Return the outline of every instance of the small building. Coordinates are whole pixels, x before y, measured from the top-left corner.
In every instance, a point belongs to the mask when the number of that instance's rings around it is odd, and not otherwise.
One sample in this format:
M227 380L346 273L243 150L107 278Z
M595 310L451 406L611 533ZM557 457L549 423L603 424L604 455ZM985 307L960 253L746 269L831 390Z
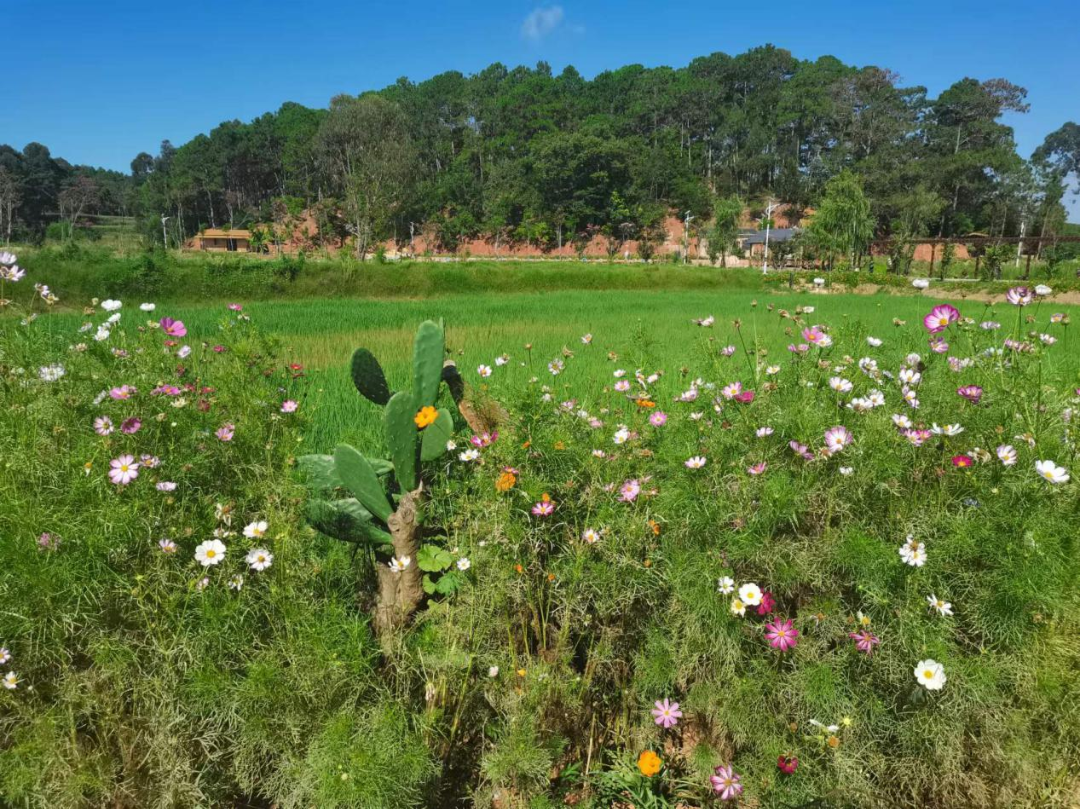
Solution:
M240 229L228 229L208 228L192 240L193 249L209 252L250 252L252 235L250 230Z
M751 256L763 254L766 240L766 230L760 230L745 236L740 235L741 248ZM768 231L768 241L771 249L774 244L790 241L800 232L798 228L792 227L790 228L773 228Z

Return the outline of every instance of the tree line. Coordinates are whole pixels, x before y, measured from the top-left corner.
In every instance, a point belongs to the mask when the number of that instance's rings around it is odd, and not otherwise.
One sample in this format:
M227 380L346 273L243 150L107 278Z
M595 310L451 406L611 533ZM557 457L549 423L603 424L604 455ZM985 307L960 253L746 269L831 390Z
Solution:
M0 233L39 238L52 217L77 222L81 213L129 213L139 217L148 239L176 244L204 228L269 223L268 242L282 238L308 213L313 245L352 245L361 255L380 239L406 240L419 228L432 228L445 249L476 236L556 248L603 233L613 242L634 238L645 248L661 237L662 218L673 211L708 229L726 251L732 211L775 198L799 208L820 207L832 182L836 204L857 185L867 202L852 238L887 235L1048 234L1063 226L1066 186L1080 174L1080 126L1067 122L1027 159L1020 156L1004 114L1026 112L1026 90L1003 79L960 79L933 99L924 87L906 86L889 69L848 66L830 55L806 62L777 47L763 46L735 56L714 52L682 68L627 66L585 79L571 66L555 75L547 63L509 69L498 62L471 76L449 71L419 83L403 78L383 90L334 97L326 110L290 103L247 123L230 120L178 147L164 140L157 154L139 153L128 175L66 164L35 143L22 150L0 145ZM852 250L842 237L836 250Z

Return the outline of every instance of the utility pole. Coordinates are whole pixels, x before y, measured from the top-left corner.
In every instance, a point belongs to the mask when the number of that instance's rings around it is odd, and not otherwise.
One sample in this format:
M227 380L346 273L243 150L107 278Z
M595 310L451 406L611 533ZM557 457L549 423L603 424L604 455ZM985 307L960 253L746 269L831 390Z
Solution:
M686 211L684 219L684 264L689 264L689 224L695 217L691 216L690 211Z
M771 228L771 218L772 212L779 206L770 201L767 206L765 212L766 235L764 245L763 270L763 275L767 273L769 240Z
M165 216L163 213L161 216L161 220L163 235L163 249L167 251L167 238L166 223L172 217Z

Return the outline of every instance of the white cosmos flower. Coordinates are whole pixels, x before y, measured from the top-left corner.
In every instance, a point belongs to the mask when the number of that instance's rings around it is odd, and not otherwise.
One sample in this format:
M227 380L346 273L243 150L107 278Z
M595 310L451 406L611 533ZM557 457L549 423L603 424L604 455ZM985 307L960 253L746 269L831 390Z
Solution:
M598 531L592 528L586 528L582 534L582 540L589 544L595 544L600 539L600 535Z
M477 369L478 374L482 378L486 378L491 376L492 370L490 366L484 365L480 365Z
M934 691L942 689L947 680L943 666L932 659L928 659L917 662L914 672L917 682L928 690Z
M156 304L149 302L144 302L139 307L141 311L146 312L153 312L156 308Z
M739 599L744 602L747 606L756 606L760 604L762 600L762 592L756 583L746 583L739 588Z
M719 578L717 588L719 593L726 595L731 594L735 588L735 582L730 576L724 576Z
M1042 284L1038 284L1034 289L1034 293L1038 296L1047 296L1052 294L1053 290L1049 286Z
M769 365L765 370L766 375L771 376L780 373L781 367L777 365Z
M97 328L94 337L95 341L102 342L108 339L111 333L109 329L106 325L103 324Z
M42 381L49 382L55 382L65 375L66 371L62 365L54 364L55 365L44 366L39 369L39 376Z
M1063 467L1057 466L1052 460L1039 460L1035 462L1035 469L1039 475L1052 484L1062 484L1067 483L1070 479L1069 473Z
M471 566L471 561L465 557L459 558L456 563L456 566L458 570L463 572L468 570Z
M213 539L204 542L197 546L195 550L195 558L202 566L207 567L216 565L224 560L226 553L226 546L219 539Z
M459 454L459 460L463 462L472 462L477 460L480 456L479 450L474 448L470 448Z
M401 573L409 567L411 563L411 558L408 556L394 557L388 564L388 566L394 573Z
M16 689L19 682L17 674L13 671L9 671L0 681L5 689L10 690Z
M11 656L10 651L4 647L0 647L0 665L5 665L10 662Z
M630 439L630 431L626 426L621 426L616 432L613 437L613 441L617 446L625 443Z
M492 665L488 670L488 674L489 678L494 678L498 676L500 670L498 666Z
M273 561L273 555L267 549L261 548L257 548L249 551L246 555L245 560L251 569L260 572L265 570L271 566Z
M686 467L692 469L701 469L706 463L707 459L703 456L693 456L684 462Z
M1018 459L1017 450L1011 445L1001 445L996 450L997 457L1004 466L1011 466L1016 464Z
M834 376L829 379L829 386L835 391L839 393L849 393L853 388L853 384L848 380L838 376Z
M909 536L907 542L898 549L898 552L904 562L909 565L915 567L921 567L925 564L927 557L924 543L916 541L912 536Z
M248 524L243 530L243 535L248 538L262 538L268 529L268 523L265 521L255 521Z
M912 280L912 286L917 289L926 290L930 285L929 279L917 278Z
M949 616L953 615L952 605L948 602L938 598L934 594L930 594L927 598L929 606L943 616Z
M108 299L102 301L100 305L103 310L111 312L118 310L122 307L122 302L118 300Z
M871 336L867 336L866 341L871 347L880 347L883 342L881 339Z

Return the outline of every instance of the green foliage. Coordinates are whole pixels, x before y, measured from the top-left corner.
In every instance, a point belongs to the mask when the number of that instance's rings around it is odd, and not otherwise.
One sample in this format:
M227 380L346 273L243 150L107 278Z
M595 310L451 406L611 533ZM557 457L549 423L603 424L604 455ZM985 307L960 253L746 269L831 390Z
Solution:
M429 462L437 459L447 452L447 443L452 439L454 427L453 419L449 411L444 408L440 408L435 422L427 426L423 432L421 442L421 462Z
M334 471L345 487L350 490L363 506L381 520L385 522L393 511L387 499L381 483L371 464L359 451L349 445L339 445L334 452Z

